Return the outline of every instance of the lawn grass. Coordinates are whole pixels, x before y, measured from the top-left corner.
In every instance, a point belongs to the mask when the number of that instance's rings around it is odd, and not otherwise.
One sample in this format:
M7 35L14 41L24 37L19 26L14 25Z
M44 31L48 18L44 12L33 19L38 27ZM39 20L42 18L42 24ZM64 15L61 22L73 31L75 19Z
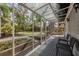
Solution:
M16 33L19 34L28 36L32 36L33 34L33 32L20 32ZM34 35L39 35L41 33L39 32L34 32Z

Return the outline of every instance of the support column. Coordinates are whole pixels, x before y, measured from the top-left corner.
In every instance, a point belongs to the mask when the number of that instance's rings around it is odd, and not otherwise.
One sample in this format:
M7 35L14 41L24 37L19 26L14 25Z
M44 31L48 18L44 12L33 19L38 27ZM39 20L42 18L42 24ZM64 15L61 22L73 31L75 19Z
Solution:
M64 22L64 34L63 32L65 38L65 20Z
M32 14L31 18L32 16L32 23L33 21L32 26L32 35L33 41L32 39L33 47L34 50L34 24L33 13Z
M64 35L66 36L68 32L68 26L67 19L69 16L73 8L74 3L71 3L68 10L67 14L65 18L65 31Z
M41 20L41 24L40 22L41 26L40 25L41 29L40 27L41 32L40 30L41 34L40 32L41 36L41 45L42 43L42 18Z
M15 28L14 19L15 21L14 14L14 10L13 8L11 17L12 21L12 42L13 48L12 53L13 51L13 56L15 56ZM14 4L11 5L14 7Z
M1 37L1 18L3 15L2 11L1 10L0 8L0 39Z
M45 44L46 42L47 31L46 33L47 30L46 23L45 24Z
M41 25L43 25L42 29L43 27L42 32L44 33L43 35L43 39L45 42L45 34L46 36L45 32L46 34L45 29L45 21L42 21L43 24Z
M65 25L64 36L66 37L68 33L68 23L66 19L65 21Z
M0 18L0 39L1 37L1 16Z
M45 27L46 26L45 22L43 22L44 26L44 41L45 39L45 34L46 36L45 32L46 34Z
M47 27L47 36L49 36L49 24Z

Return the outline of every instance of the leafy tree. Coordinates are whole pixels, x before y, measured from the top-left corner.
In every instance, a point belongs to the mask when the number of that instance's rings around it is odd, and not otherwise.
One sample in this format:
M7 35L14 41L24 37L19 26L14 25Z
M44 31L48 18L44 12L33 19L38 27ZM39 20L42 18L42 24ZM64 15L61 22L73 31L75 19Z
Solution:
M10 23L5 23L7 24L3 24L5 25L1 28L3 33L5 33L6 36L10 34L11 34L12 30L12 27Z
M3 16L1 18L1 23L2 29L1 27L2 32L6 34L6 35L11 33L11 29L10 16L9 15L10 11L9 7L4 4L0 4L0 8L3 14Z

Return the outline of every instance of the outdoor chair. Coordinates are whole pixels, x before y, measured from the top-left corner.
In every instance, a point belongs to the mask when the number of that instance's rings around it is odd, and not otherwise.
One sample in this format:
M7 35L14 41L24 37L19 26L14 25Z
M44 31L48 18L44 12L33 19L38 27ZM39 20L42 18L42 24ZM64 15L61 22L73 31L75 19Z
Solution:
M70 33L69 35L68 33L66 38L64 37L59 38L61 37L58 38L58 43L68 44L68 43L70 39Z
M68 45L69 44L57 43L56 46L56 54L57 56L60 55L61 53L65 53L65 51L69 53L68 54L71 56L74 54L72 52L74 44L75 44L75 40L76 41L74 37L71 37L70 40L70 44ZM60 51L63 50L63 52ZM60 54L59 54L59 53L60 53Z

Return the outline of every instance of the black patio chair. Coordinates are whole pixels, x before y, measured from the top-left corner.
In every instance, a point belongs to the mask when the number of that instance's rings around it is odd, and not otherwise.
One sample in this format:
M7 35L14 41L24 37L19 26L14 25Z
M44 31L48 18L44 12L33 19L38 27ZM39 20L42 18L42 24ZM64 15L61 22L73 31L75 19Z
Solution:
M66 38L64 37L60 38L59 36L58 40L58 43L61 43L68 44L68 43L70 39L70 33L69 35L68 33Z
M70 40L70 44L68 45L69 44L57 43L56 46L56 54L58 57L61 53L65 53L64 52L60 52L61 49L69 53L70 57L71 56L73 55L72 51L74 44L76 40L74 37L71 37ZM59 55L59 53L60 53L60 54Z

